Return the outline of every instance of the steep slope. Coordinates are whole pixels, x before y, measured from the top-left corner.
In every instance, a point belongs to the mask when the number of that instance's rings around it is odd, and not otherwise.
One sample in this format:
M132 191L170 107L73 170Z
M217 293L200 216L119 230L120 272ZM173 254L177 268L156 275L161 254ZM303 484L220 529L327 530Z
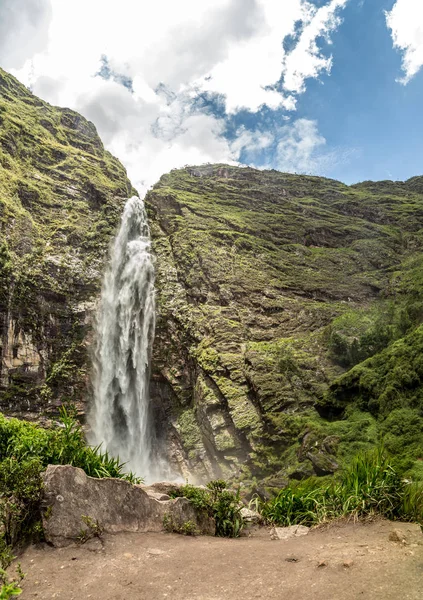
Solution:
M356 392L357 368L342 378L342 374L412 331L422 321L422 276L423 178L416 177L406 182L367 182L349 187L334 180L219 165L180 169L163 176L146 198L157 261L158 313L152 394L174 460L184 472L191 470L209 477L222 475L249 478L272 473L275 486L289 477L331 473L358 448L376 442L392 407L383 416L369 413ZM333 399L343 385L343 398L348 397L348 419L345 412L346 401ZM420 371L416 371L416 386L420 386ZM419 457L417 449L407 468ZM416 403L409 402L410 410L416 410Z
M35 97L15 79L0 69L0 258L1 410L27 416L57 409L56 405L67 400L78 402L86 395L85 382L88 365L86 346L87 315L98 293L103 266L109 242L120 216L124 200L134 192L122 165L105 150L93 124L71 110L55 108Z

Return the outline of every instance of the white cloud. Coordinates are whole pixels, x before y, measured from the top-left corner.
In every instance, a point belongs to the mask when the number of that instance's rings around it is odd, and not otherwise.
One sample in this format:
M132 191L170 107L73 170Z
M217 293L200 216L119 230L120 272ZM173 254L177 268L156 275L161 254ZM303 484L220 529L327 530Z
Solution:
M317 122L312 120L304 119L298 119L291 125L287 125L281 128L279 133L276 154L276 163L279 169L283 171L305 173L314 173L318 172L323 160L327 160L324 154L320 153L321 148L326 145L326 140L318 131Z
M314 175L329 176L331 170L340 165L346 164L360 152L357 148L335 147L328 148L326 139L319 133L317 121L308 119L298 119L289 126L280 127L277 137L277 146L273 166L279 170L296 173Z
M284 88L292 92L303 92L305 88L305 81L309 78L317 78L321 72L330 72L332 64L332 56L326 57L319 48L317 40L323 36L330 44L330 33L337 29L341 21L338 11L346 5L347 0L332 0L330 3L317 9L313 6L306 6L303 21L303 29L295 48L284 58Z
M226 121L221 113L212 114L206 104L199 101L202 94L214 94L226 115L245 109L253 113L264 106L295 111L297 95L304 91L307 79L329 72L332 60L322 49L321 39L330 40L330 35L339 25L339 15L347 0L328 0L319 8L307 0L172 0L89 0L37 0L51 3L51 22L43 51L34 45L34 55L23 66L17 56L15 74L39 95L50 102L78 110L94 122L107 147L123 161L134 184L143 189L155 182L162 173L172 168L188 164L218 161L235 162L242 151L247 155L276 145L273 131L267 130L258 133L242 127L238 129L235 139L229 142L224 136ZM110 71L131 79L133 93L120 84L116 76L105 80L95 75L102 67L101 56L106 56ZM285 52L282 43L289 35L293 41L291 51ZM286 128L276 128L284 140L288 139ZM19 22L13 21L14 29L19 30ZM298 124L291 135L298 136Z
M26 60L45 48L48 40L48 32L51 15L50 0L0 0L0 63L5 69L22 67Z
M246 41L230 48L226 59L216 64L202 83L203 89L226 95L226 105L228 112L235 112L242 107L255 112L264 104L272 108L283 107L288 110L295 110L295 99L291 93L304 92L306 78L319 76L322 71L330 72L332 57L324 57L317 44L317 39L324 37L329 41L329 35L340 25L339 10L346 5L347 0L332 0L319 9L307 1L293 0L258 0L263 16L263 25ZM298 23L302 23L302 32L292 52L285 53L281 43L287 36L295 35L295 28ZM289 94L276 91L274 86L280 79L282 74L284 78L284 88Z
M347 162L358 153L356 149L339 147L328 149L326 139L319 133L317 121L304 118L300 118L284 125L275 125L267 130L261 130L249 131L242 127L237 132L237 137L231 145L231 150L242 157L244 163L257 168L276 169L286 172L319 175L327 175L330 170L339 165Z
M395 4L390 12L385 12L387 27L390 29L394 47L402 52L402 68L404 72L404 76L399 81L406 85L417 73L423 65L423 4L422 0L396 0Z

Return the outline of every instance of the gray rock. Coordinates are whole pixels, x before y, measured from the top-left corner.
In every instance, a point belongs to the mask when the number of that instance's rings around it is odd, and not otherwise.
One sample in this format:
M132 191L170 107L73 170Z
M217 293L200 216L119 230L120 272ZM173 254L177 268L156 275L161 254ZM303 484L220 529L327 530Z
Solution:
M164 494L169 496L170 494L179 490L182 484L175 483L171 482L157 482L150 485L143 485L142 488L148 493L152 492L153 493Z
M146 489L146 492L150 498L153 498L159 501L163 501L170 500L171 498L169 495L156 492Z
M302 536L308 534L309 528L305 526L301 525L292 525L294 526L282 527L275 527L270 531L270 535L272 539L277 540L286 540L291 538L296 537Z
M212 520L199 513L186 498L179 498L161 501L150 495L140 485L133 485L124 480L111 478L99 479L88 477L83 470L67 465L49 465L43 475L44 485L44 506L43 523L46 540L56 546L63 546L77 540L81 533L87 526L81 517L84 515L99 523L105 533L132 532L155 532L164 531L163 518L168 514L176 526L181 527L190 520L201 534L214 534L214 524Z
M256 511L255 511L245 507L241 509L241 515L246 522L251 522L249 523L257 524L262 522L262 516Z

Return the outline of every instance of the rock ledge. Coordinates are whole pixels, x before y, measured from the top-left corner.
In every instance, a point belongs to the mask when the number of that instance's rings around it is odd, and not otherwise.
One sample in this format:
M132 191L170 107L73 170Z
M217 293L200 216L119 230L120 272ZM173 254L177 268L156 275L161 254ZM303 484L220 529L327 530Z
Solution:
M158 493L149 493L149 489L120 479L107 478L99 479L90 477L81 469L66 465L49 465L43 475L44 487L44 500L43 523L46 541L56 546L64 546L76 541L86 527L83 516L98 522L105 533L134 532L157 532L164 531L163 520L166 514L176 526L181 527L189 520L201 534L214 534L214 525L212 521L199 514L187 499L181 498L162 500L157 499Z

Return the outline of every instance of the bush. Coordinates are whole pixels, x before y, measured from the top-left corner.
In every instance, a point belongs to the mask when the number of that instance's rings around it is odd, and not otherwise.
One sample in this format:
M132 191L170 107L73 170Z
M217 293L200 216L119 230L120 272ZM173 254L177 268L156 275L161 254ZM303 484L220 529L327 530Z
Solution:
M0 541L0 600L7 600L22 593L22 589L19 587L21 582L25 576L21 568L20 562L16 565L16 578L11 580L6 570L7 568L15 557L13 555L10 547L6 545L3 537Z
M359 518L365 516L380 515L390 519L398 519L417 522L423 524L423 487L419 484L412 484L402 479L391 465L381 449L375 449L358 455L343 473L331 481L323 484L312 479L296 484L292 484L280 491L276 497L262 504L261 509L262 515L268 522L286 526L296 524L312 525L340 517L349 517Z
M40 504L42 496L42 483L41 476L42 466L38 458L25 459L20 463L10 456L0 463L0 521L3 527L4 540L7 545L14 546L19 540L32 534L40 517Z
M74 410L61 408L61 423L50 429L44 429L36 425L15 419L7 419L0 413L0 524L2 525L1 544L12 547L18 543L42 533L40 507L42 495L42 481L41 474L48 464L69 464L81 468L91 477L114 477L127 479L131 482L140 482L139 478L123 472L124 465L116 459L101 451L100 447L92 448L86 444L81 426L76 420Z
M90 476L99 478L104 477L111 477L122 478L134 483L138 483L142 480L131 473L124 473L124 464L120 463L118 459L110 456L106 451L102 452L100 446L94 447L87 445L81 425L77 422L75 411L72 407L68 408L62 407L60 411L60 424L50 429L44 429L36 425L16 419L7 419L0 414L0 461L11 456L18 461L37 458L44 469L49 464L68 464L81 468Z
M213 519L215 524L215 535L223 537L239 537L244 524L241 512L242 505L240 501L239 490L235 492L228 490L226 482L222 480L216 480L208 483L206 488L199 488L188 484L171 493L172 497L184 497L188 499L198 511L202 512Z
M188 536L195 536L199 534L199 532L196 527L195 523L189 520L180 525L175 522L171 514L166 513L163 518L163 526L165 530L169 533L177 533L182 534Z

